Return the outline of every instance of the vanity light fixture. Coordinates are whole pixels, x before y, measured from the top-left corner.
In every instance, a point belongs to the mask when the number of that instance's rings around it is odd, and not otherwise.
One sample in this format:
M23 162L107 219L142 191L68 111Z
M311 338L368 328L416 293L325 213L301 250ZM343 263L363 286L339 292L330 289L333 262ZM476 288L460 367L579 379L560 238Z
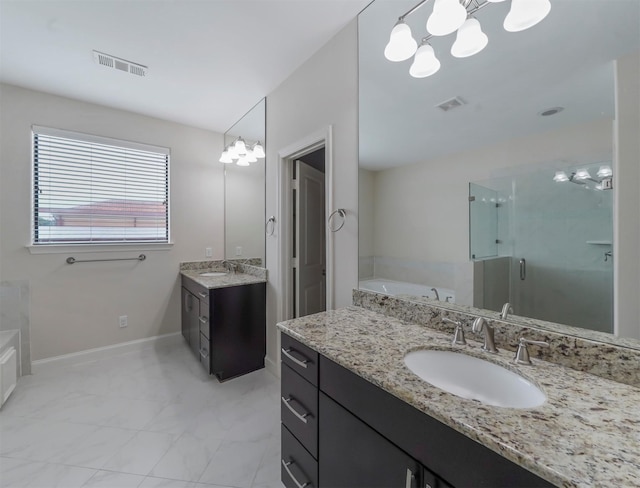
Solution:
M564 182L569 181L569 177L567 175L564 171L556 171L554 176L553 179L556 182Z
M265 158L265 154L263 146L261 145L260 141L257 141L254 145L252 149L252 151L255 156L255 157L260 159Z
M236 162L237 166L248 166L252 163L256 162L260 159L265 158L264 146L258 141L252 145L247 145L245 141L239 136L235 141L228 146L225 147L219 159L220 163L228 164Z
M601 165L597 173L598 178L604 178L611 177L613 173L611 167L607 165Z
M556 171L552 181L561 183L565 182L569 182L581 185L585 185L585 188L590 189L593 188L586 183L589 181L597 184L592 187L596 190L607 190L613 188L613 173L611 167L607 165L601 165L597 173L597 177L593 178L587 168L582 168L573 172L569 175L564 171Z
M485 48L488 43L488 37L482 31L479 21L472 17L477 11L493 3L503 2L507 0L433 0L433 10L426 23L428 35L423 37L419 46L411 34L411 29L405 22L405 18L411 15L430 0L421 0L417 5L399 17L391 32L384 54L389 61L398 62L405 61L414 55L414 60L409 71L411 76L418 78L430 76L438 71L440 64L433 49L428 43L429 39L434 36L445 36L457 31L456 40L452 46L451 53L454 57L461 58L472 56ZM547 16L551 8L549 0L511 0L511 8L504 21L503 26L508 32L519 32L535 25Z

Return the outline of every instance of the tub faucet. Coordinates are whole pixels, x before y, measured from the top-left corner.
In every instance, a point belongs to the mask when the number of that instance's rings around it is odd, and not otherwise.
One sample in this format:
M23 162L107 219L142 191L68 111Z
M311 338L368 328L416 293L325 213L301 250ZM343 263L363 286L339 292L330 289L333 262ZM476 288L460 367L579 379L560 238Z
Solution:
M503 305L502 310L500 314L500 318L504 320L505 319L507 319L509 313L513 314L514 313L513 308L510 303L509 304L508 302Z
M430 291L433 291L435 293L436 299L437 300L439 301L440 300L438 290L434 287L430 289L432 290Z
M498 351L495 345L494 338L494 328L489 325L483 317L477 317L473 322L472 327L472 331L476 333L482 333L484 337L484 344L482 347L483 350L493 353L497 353Z

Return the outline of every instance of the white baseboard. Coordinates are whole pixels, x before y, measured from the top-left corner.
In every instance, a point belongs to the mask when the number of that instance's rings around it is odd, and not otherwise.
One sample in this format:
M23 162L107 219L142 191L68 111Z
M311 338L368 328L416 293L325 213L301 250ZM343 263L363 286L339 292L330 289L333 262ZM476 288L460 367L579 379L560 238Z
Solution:
M179 343L182 339L181 332L167 334L116 344L53 357L40 360L32 361L32 374L36 374L50 368L68 366L106 358L114 355L138 351L151 347L166 346Z
M278 378L280 378L281 373L280 370L280 363L273 360L267 356L266 358L265 356L265 369Z

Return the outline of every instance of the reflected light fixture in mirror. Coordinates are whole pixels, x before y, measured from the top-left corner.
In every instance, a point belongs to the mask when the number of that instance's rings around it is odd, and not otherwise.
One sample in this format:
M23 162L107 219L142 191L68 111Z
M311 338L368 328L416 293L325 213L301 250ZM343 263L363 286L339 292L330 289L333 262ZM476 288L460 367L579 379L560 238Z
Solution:
M235 141L224 149L218 161L225 164L230 164L234 162L239 166L248 166L252 163L256 162L260 159L265 158L264 148L259 140L251 146L247 146L242 137L238 137Z
M405 61L414 55L414 60L409 71L411 76L418 78L430 76L438 71L440 64L433 49L427 42L432 36L445 36L457 31L456 40L452 46L451 53L454 57L461 58L469 57L483 50L488 43L488 37L483 33L479 21L471 16L489 4L502 2L506 0L434 0L433 10L426 23L428 35L422 38L419 48L412 36L410 27L405 23L404 19L415 12L430 0L423 0L399 18L391 32L389 41L385 47L384 54L389 61L398 62ZM551 7L549 0L511 0L511 7L504 21L503 28L510 32L519 32L535 25L541 21L549 14Z

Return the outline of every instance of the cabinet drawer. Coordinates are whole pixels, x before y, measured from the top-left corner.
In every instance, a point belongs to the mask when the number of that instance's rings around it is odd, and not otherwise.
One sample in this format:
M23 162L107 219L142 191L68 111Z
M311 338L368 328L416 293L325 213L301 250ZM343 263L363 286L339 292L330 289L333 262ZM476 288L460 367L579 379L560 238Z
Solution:
M201 333L200 336L200 348L199 352L200 356L200 361L203 366L208 373L210 373L210 342L208 338Z
M282 363L287 365L314 385L318 386L318 361L319 356L317 352L306 346L298 341L283 333L281 336L281 359Z
M317 462L304 448L283 424L281 427L281 479L283 484L288 488L298 488L303 485L306 488L318 488L318 466Z
M186 288L197 297L201 300L209 300L209 289L206 287L198 283L187 277L182 276L182 286Z
M317 458L318 452L318 389L284 364L281 373L281 416L282 422L310 453L313 457Z
M210 314L203 314L202 311L202 303L200 307L201 312L198 318L199 323L199 327L200 333L204 335L208 340L211 336L210 335L210 321L208 315Z

